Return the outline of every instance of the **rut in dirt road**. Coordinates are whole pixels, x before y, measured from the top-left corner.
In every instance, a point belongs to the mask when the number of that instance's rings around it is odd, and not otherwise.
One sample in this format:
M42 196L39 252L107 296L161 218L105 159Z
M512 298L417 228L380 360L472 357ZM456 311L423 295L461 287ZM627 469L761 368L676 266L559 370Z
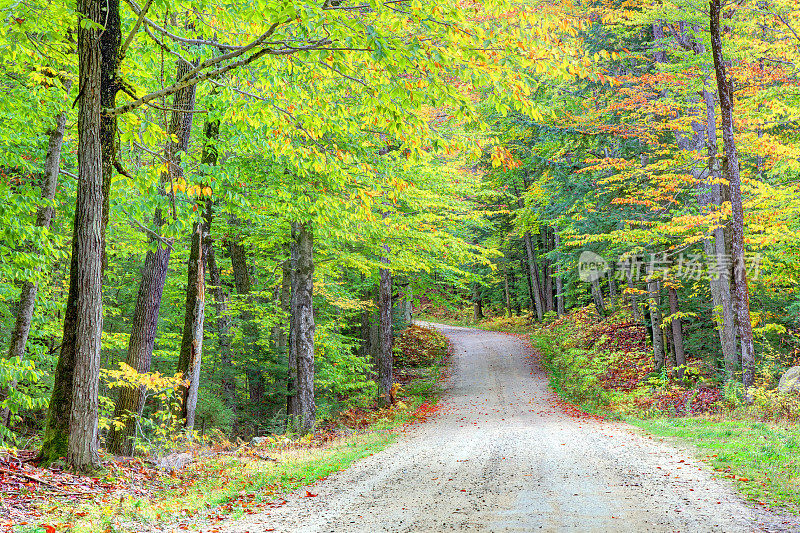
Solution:
M454 343L453 374L438 415L413 430L394 445L314 485L315 498L301 498L306 489L288 497L288 504L235 524L225 531L254 533L271 530L284 532L475 531L498 532L526 531L683 532L799 531L797 521L748 506L724 481L714 479L706 467L691 458L692 454L639 435L624 425L584 417L572 418L556 403L543 374L534 368L526 342L513 336L464 328L438 326Z

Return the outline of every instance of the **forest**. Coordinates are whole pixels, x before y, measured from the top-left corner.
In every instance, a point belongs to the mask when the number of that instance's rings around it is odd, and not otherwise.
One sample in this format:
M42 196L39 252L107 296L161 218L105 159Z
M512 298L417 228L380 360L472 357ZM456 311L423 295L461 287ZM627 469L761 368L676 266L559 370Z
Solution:
M563 2L499 0L356 0L220 2L205 0L77 0L77 4L13 0L1 2L0 80L0 440L8 447L35 448L43 466L60 460L82 472L96 469L102 456L142 455L164 443L214 433L231 437L308 434L347 409L393 404L398 337L418 316L523 315L540 324L586 309L602 317L616 312L647 329L650 371L680 382L696 372L746 402L771 391L782 372L800 361L800 155L798 151L800 10L793 0L568 0Z

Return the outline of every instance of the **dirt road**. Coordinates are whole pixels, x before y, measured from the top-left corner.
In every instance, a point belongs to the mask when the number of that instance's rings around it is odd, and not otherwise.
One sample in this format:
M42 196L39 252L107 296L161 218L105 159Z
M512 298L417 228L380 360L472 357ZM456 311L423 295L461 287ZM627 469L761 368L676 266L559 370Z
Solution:
M555 400L541 371L535 370L526 343L516 337L470 329L440 326L454 344L453 374L439 414L419 426L390 447L313 486L314 498L300 498L305 489L289 497L286 505L236 524L225 531L336 532L558 531L597 532L800 531L798 523L748 505L723 481L714 479L706 466L692 459L692 454L643 436L622 424L569 415Z

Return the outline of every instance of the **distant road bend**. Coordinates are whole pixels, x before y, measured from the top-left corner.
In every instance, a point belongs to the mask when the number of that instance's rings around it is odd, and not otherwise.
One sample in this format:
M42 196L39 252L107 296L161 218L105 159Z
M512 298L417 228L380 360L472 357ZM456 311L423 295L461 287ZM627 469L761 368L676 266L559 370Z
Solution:
M692 458L691 453L647 438L619 423L570 416L554 402L544 374L534 368L524 341L513 336L465 328L435 325L454 342L453 374L438 414L412 430L397 443L314 485L315 498L300 498L305 489L287 497L288 504L230 525L229 532L438 532L461 531L504 532L550 531L599 532L703 532L800 531L798 520L776 515L746 503L725 481L714 479L708 468Z

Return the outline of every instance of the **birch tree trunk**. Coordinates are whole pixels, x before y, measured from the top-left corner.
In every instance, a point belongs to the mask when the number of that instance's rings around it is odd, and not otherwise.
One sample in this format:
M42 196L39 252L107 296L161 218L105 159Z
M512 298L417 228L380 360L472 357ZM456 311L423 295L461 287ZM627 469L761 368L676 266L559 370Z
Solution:
M638 299L636 295L633 291L630 291L629 297L632 314L633 318L638 321L642 318L639 308ZM632 266L627 273L627 287L630 289L635 289L635 285L634 278L635 272Z
M558 315L562 317L565 313L565 308L564 289L561 268L560 264L557 263L555 276L556 282L556 306ZM554 245L557 250L560 245L560 238L557 232L554 232Z
M293 239L290 245L289 276L290 274L289 332L287 343L287 363L288 367L287 386L287 430L297 429L301 412L297 392L297 349L296 334L297 320L294 316L295 300L298 290L298 276L296 275L298 259L298 251L297 244L294 238L294 224L292 230ZM371 354L372 347L370 345L371 338L370 333L371 322L367 322L367 328L364 345L362 347L366 355ZM364 311L364 321L371 317L373 313Z
M736 348L735 313L730 277L726 269L723 273L718 271L710 275L714 322L719 335L723 358L726 379L731 379L739 363ZM707 133L707 151L709 166L706 176L710 179L700 185L710 192L703 192L699 197L701 206L713 205L721 209L724 202L722 185L719 180L721 176L718 166L718 158L714 93L704 89L703 95L706 111ZM704 239L704 250L708 258L714 258L716 265L727 265L726 259L728 255L726 230L731 224L726 223L713 230L713 239Z
M543 321L544 309L544 304L542 300L542 293L536 261L537 261L536 254L530 233L526 232L523 237L525 247L530 271L530 276L533 286L533 290L537 317L539 321Z
M600 316L606 316L606 309L604 300L599 280L599 275L596 276L592 276L591 282L591 292L595 306L597 311Z
M511 318L512 313L510 293L509 286L509 275L508 266L506 265L504 269L504 292L506 312L507 317Z
M187 280L186 311L178 367L178 371L183 374L184 385L181 389L181 395L182 399L180 416L183 421L184 429L190 432L194 427L200 380L200 372L202 360L203 334L205 311L204 244L205 223L195 223L187 272Z
M615 269L612 263L607 273L607 280L609 287L609 295L610 305L612 309L617 309L618 304L617 297L616 283L615 274Z
M677 369L676 374L679 379L682 379L685 371L686 360L682 329L682 321L678 318L674 316L679 312L677 291L672 282L668 286L668 295L670 310L672 317L670 321L674 351L675 361Z
M659 286L659 282L651 278L647 281L648 293L648 306L651 325L654 364L654 370L659 371L664 367L665 361L664 339L661 326L662 320L660 309L660 301L661 299Z
M281 264L282 275L281 281L276 300L279 308L278 311L280 318L273 329L273 336L276 352L279 358L288 358L288 319L290 311L291 299L291 266L290 257ZM292 377L288 372L286 377L287 409L288 413L288 401L289 395L294 386L290 381Z
M528 290L529 300L528 312L532 315L535 311L535 303L533 291L533 287L530 275L530 271L524 257L520 257L520 263L521 271L525 279Z
M379 401L383 405L391 404L391 397L390 393L393 382L392 324L392 280L391 271L386 268L381 268L379 272L380 277L378 299L379 327L380 331L379 338L378 369ZM387 263L387 259L383 257L382 262Z
M214 297L216 317L216 325L221 372L220 383L223 399L228 408L235 414L237 409L236 402L236 384L232 366L232 356L230 332L229 295L227 288L222 285L220 269L217 263L213 241L210 237L205 243L205 253L211 290Z
M543 289L544 295L544 311L549 312L555 309L553 294L553 272L552 261L546 258L543 263L544 279ZM543 225L541 233L543 249L548 252L553 248L550 229Z

